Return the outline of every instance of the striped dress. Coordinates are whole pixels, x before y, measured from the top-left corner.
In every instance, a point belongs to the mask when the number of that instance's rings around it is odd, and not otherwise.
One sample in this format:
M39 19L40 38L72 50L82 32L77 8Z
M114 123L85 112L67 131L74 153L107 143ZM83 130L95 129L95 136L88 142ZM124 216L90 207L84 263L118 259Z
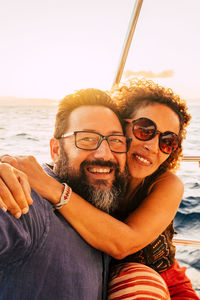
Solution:
M127 263L122 267L118 266L118 272L112 278L109 283L108 300L123 300L121 299L130 300L136 299L139 300L146 299L163 300L167 300L171 299L167 288L166 284L162 278L157 272L145 265L137 263Z

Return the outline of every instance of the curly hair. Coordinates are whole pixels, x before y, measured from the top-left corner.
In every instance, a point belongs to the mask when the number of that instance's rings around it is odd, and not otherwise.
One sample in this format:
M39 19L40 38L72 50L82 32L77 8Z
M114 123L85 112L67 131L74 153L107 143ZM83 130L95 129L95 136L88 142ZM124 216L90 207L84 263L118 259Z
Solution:
M180 142L180 147L178 147L176 151L172 152L168 158L160 167L165 170L169 169L174 171L178 169L180 165L180 161L183 155L182 150L183 152L182 143L186 135L186 127L189 123L191 116L188 112L188 109L186 105L186 102L182 99L170 89L165 88L157 84L150 80L141 79L139 80L135 78L129 78L126 83L121 84L117 86L114 86L110 92L111 97L115 100L119 108L122 118L133 118L135 114L139 108L158 103L159 104L163 104L167 106L173 110L178 116L180 121L180 130L179 134Z

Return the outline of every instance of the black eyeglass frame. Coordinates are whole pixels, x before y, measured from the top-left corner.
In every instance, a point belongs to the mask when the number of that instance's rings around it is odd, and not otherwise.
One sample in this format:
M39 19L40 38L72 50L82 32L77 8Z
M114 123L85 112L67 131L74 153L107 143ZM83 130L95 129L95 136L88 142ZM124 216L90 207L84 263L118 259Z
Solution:
M135 138L142 141L148 141L152 139L158 134L159 134L159 147L162 152L169 155L173 152L177 150L178 147L179 149L180 147L180 140L179 136L175 133L170 131L162 132L157 129L157 126L155 122L148 118L147 118L142 117L135 120L128 119L124 119L124 122L127 123L132 124L132 132ZM141 120L146 120L150 121L155 128L154 134L150 136L150 137L146 139L142 139L136 136L134 132L134 126L136 122L140 121ZM171 135L176 137L177 139L177 148L176 149L171 149L173 150L169 153L166 152L162 150L161 145L160 145L162 141L162 137L169 134L171 134Z
M111 152L118 153L127 153L129 150L132 139L132 138L124 136L124 135L117 134L113 134L106 136L102 135L99 133L91 131L76 131L68 133L62 135L59 139L69 137L74 135L75 137L75 146L79 149L89 151L97 150L100 146L103 140L106 140L108 144L111 151ZM97 146L94 148L90 149L86 149L78 146L77 143L76 137L78 133L92 133L97 135L100 136L100 140L98 142ZM112 150L109 143L109 137L112 137L110 136L117 137L124 137L126 140L126 151L121 152L115 151Z

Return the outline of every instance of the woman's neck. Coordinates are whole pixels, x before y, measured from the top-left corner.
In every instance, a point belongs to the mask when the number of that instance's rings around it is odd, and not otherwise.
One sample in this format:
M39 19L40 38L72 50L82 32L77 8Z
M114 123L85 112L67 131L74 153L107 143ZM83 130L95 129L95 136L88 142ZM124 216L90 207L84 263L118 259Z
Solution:
M130 195L130 194L134 193L134 192L141 183L142 182L145 180L142 178L137 178L131 177L128 187L128 193L126 194Z

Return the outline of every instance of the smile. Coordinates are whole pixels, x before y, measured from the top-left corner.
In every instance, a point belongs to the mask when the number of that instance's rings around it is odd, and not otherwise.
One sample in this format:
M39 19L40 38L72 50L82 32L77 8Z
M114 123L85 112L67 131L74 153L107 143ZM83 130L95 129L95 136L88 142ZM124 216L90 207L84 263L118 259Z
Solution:
M87 170L91 173L96 174L100 174L98 173L103 174L107 174L111 173L112 170L109 168L98 168L94 167L96 168L88 168Z
M140 155L135 154L135 156L138 160L147 165L150 165L151 163L151 162L143 157L139 156Z

